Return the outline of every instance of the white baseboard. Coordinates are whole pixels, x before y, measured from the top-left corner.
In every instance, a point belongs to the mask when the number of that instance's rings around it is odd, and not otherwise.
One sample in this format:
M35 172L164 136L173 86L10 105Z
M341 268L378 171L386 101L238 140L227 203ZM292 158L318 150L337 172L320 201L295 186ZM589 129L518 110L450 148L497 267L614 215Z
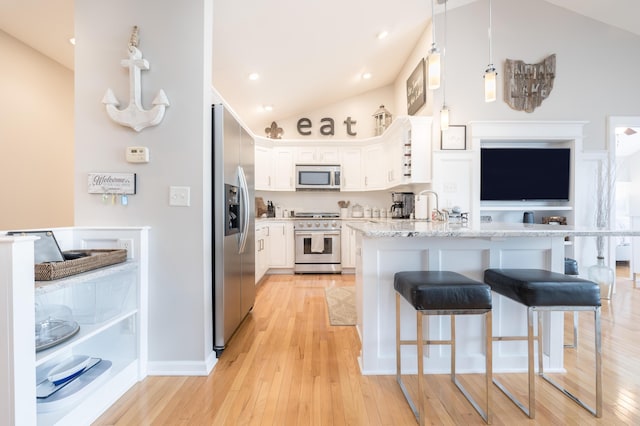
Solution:
M148 361L148 376L208 376L216 365L217 361L215 352L211 352L205 361Z

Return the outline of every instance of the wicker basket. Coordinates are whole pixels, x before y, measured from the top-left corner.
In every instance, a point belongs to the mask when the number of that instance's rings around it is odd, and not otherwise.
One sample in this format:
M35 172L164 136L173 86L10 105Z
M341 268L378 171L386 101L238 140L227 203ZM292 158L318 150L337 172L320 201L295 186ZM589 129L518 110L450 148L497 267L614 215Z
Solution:
M61 262L51 262L35 264L35 281L48 281L66 277L95 269L114 264L124 262L127 257L127 251L124 249L94 249L90 250L82 250L80 251L89 254L89 256ZM78 250L73 251L78 253Z

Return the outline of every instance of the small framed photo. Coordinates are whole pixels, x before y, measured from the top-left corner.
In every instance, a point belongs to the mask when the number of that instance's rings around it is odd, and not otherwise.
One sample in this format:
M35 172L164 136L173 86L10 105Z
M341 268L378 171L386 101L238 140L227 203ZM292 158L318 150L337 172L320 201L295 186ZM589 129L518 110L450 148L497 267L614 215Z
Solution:
M441 130L441 150L466 150L466 125L450 125L447 130Z

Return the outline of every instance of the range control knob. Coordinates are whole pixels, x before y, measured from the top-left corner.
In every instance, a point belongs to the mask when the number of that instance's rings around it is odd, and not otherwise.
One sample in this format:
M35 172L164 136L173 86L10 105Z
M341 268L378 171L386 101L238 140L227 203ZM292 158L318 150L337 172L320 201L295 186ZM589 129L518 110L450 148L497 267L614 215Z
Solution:
M329 226L329 223L328 222L324 222L323 224L325 228Z
M318 227L320 226L320 223L319 222L315 222L315 226Z

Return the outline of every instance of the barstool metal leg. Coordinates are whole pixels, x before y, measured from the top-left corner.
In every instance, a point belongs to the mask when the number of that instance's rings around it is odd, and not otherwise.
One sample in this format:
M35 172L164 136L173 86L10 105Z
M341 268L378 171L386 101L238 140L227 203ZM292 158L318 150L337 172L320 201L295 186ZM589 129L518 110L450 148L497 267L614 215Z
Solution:
M488 311L485 316L485 335L486 339L485 344L486 347L485 352L485 361L486 373L485 380L486 402L486 413L487 417L486 421L489 425L492 423L491 404L492 395L491 388L492 390L493 373L492 364L493 366L492 349L493 345L492 332L492 311Z
M600 312L601 308L599 306L590 308L594 310L595 355L595 376L596 398L596 409L592 408L569 391L549 377L545 375L541 366L540 370L540 376L546 381L593 415L599 419L602 415L602 371L601 360L602 356L601 341L601 325ZM539 311L537 315L541 315ZM540 334L538 338L540 339Z
M596 410L595 415L598 419L602 417L603 404L602 364L602 350L601 327L601 307L596 307L594 314L595 351L596 375Z
M400 303L401 305L400 294L396 293L396 352L396 377L398 382L402 385L401 376L401 355L400 334L401 330L400 321Z
M458 380L456 376L455 361L456 356L455 333L455 315L451 315L451 378L456 386L487 424L491 424L491 418L490 403L491 397L492 369L492 312L488 311L484 313L485 319L486 346L485 357L485 407L484 409L477 403L473 397Z
M455 323L456 319L455 315L450 315L450 335L451 343L450 347L451 351L451 362L450 360L451 365L450 376L452 381L456 382L456 336Z
M573 343L571 344L565 344L564 347L566 348L570 348L577 349L578 345L578 326L579 322L578 315L578 311L574 311L573 314Z
M534 316L534 311L532 307L528 307L527 310L528 334L528 384L529 390L528 411L528 415L531 419L535 419L535 381L534 360L535 362L534 353L534 346L535 340L533 316ZM540 349L540 342L538 339L538 346Z
M418 310L416 313L417 341L417 355L418 359L417 362L418 374L419 410L419 418L418 418L420 426L426 425L426 417L425 409L426 399L424 393L424 358L423 360L424 353L423 330L422 313Z
M403 342L401 339L401 332L400 311L401 301L400 294L396 292L396 369L396 379L406 400L415 416L417 421L419 421L419 413L403 382L402 378L401 355L401 346Z
M477 311L471 310L459 311L463 314L485 314L486 354L485 390L486 396L485 411L480 406L459 382L456 377L456 366L455 359L456 355L455 336L455 314L450 314L451 320L451 340L432 340L424 338L424 318L428 319L430 311L424 311L416 310L416 340L401 340L400 312L401 304L400 294L396 293L396 372L396 379L404 396L413 412L416 419L420 425L426 425L426 407L427 399L425 395L426 387L424 373L424 367L425 345L432 344L447 344L451 346L451 379L487 424L491 423L490 409L492 374L492 314L490 310ZM402 380L401 345L417 345L417 350L418 402L420 406L416 407ZM441 315L446 312L439 311L436 315Z
M492 341L527 341L527 354L528 352L527 367L528 397L528 406L526 406L499 381L495 379L492 380L495 385L522 411L529 417L533 419L535 416L535 383L534 360L534 344L537 339L540 346L540 339L534 334L533 319L533 309L528 307L527 310L527 336L498 336L492 337Z

